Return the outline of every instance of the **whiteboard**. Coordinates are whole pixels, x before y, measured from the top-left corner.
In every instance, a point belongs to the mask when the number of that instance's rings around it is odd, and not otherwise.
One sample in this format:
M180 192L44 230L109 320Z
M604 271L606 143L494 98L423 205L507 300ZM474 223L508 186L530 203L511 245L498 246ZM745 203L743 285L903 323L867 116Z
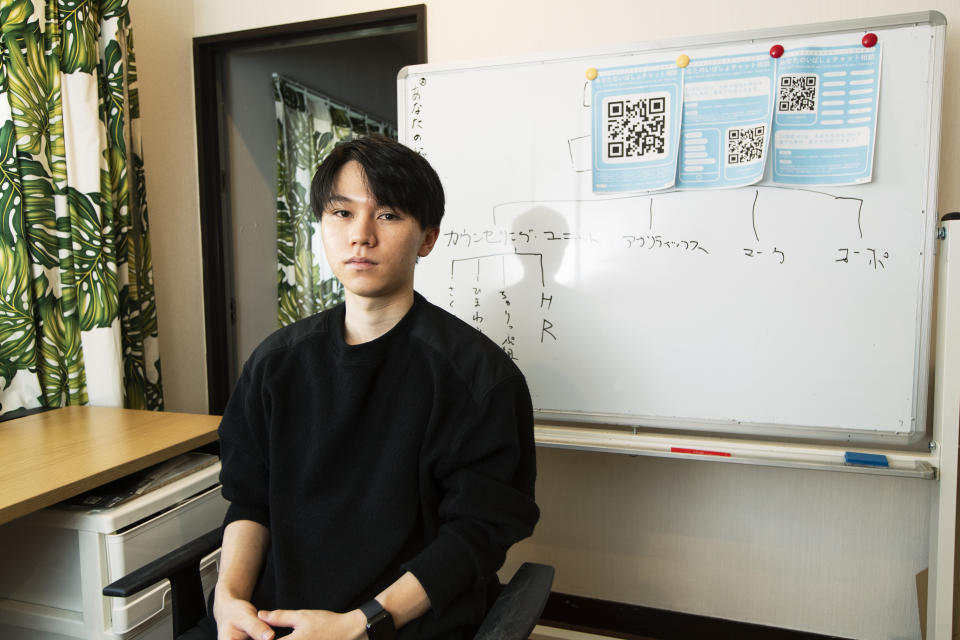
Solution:
M513 355L527 378L539 418L722 432L836 438L918 439L925 433L944 18L931 13L640 45L624 50L404 68L397 79L401 141L423 153L440 174L447 194L446 214L435 250L417 267L416 290L481 330ZM680 52L694 58L767 50L774 44L790 47L857 44L868 29L878 34L883 50L873 181L863 185L809 189L776 187L767 178L753 186L733 189L599 195L592 192L589 154L590 92L585 69L674 60Z

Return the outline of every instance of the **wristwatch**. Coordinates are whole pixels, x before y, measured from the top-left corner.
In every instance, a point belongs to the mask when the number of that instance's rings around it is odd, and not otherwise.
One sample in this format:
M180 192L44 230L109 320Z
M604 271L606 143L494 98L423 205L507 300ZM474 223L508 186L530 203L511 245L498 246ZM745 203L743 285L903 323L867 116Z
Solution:
M368 640L394 640L395 636L395 628L393 619L390 613L375 599L372 599L359 608L367 618L366 631Z

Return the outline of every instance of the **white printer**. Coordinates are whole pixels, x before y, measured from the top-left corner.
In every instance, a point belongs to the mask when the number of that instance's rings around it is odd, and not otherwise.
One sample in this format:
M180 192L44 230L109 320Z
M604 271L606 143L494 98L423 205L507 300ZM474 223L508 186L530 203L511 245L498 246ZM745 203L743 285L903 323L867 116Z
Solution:
M167 580L126 599L103 597L102 587L220 525L227 507L218 484L220 461L210 454L189 453L140 473L128 481L120 481L0 526L0 637L4 640L169 640L172 635L169 590ZM202 571L205 591L215 584L219 550L203 560Z

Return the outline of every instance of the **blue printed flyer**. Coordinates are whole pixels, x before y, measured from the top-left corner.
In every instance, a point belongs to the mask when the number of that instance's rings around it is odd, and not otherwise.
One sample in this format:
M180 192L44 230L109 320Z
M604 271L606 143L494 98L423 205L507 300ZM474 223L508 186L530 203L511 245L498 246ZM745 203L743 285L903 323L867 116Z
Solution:
M872 175L881 65L880 46L869 48L857 45L844 47L810 47L788 52L779 60L777 75L777 94L774 121L772 180L776 184L815 186L860 184L872 181Z
M770 139L775 60L765 53L692 60L684 71L684 98L677 188L684 189L723 188L751 185L762 179Z
M683 74L672 60L668 63L657 63L599 70L597 78L592 82L592 135L593 189L596 193L663 190L675 185L681 119Z

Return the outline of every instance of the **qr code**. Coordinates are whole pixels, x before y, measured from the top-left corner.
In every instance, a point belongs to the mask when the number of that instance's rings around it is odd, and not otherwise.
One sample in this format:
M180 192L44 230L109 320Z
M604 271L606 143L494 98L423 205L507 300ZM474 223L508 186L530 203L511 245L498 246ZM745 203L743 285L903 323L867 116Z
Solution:
M664 93L621 96L604 100L604 161L621 162L660 159L668 153L669 109L669 95Z
M761 124L753 127L734 127L727 130L727 165L739 165L759 161L762 157L766 135L766 125Z
M802 113L815 112L817 105L818 79L817 75L801 74L786 74L780 77L779 85L778 106L778 112L798 112Z

